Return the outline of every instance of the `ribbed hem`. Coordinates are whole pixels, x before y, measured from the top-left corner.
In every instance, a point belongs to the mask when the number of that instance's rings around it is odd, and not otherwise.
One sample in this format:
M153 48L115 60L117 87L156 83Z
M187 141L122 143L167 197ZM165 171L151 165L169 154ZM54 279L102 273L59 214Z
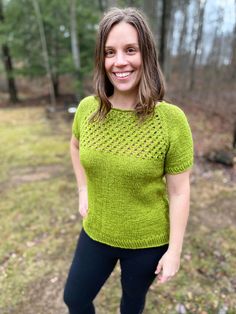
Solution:
M193 160L189 161L185 163L184 163L180 166L173 167L169 167L165 168L165 173L170 174L177 174L185 171L193 167Z
M83 227L85 231L92 239L101 243L103 243L113 247L125 248L130 249L135 249L148 248L161 246L169 243L169 235L167 231L166 233L159 235L158 234L154 237L141 239L138 240L134 239L121 239L113 238L112 235L107 235L102 233L98 231L92 230L91 229L87 227L85 223L83 223Z

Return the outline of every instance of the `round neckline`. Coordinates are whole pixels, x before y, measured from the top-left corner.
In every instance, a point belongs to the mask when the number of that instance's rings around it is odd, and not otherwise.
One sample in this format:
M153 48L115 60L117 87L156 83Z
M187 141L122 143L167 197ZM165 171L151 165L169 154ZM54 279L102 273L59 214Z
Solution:
M111 110L119 111L124 112L135 112L135 109L127 109L123 108L111 107Z
M112 110L120 112L135 112L135 109L127 109L123 108L111 107L111 111ZM163 104L164 101L162 100L163 101L158 101L155 106L156 107L157 107Z

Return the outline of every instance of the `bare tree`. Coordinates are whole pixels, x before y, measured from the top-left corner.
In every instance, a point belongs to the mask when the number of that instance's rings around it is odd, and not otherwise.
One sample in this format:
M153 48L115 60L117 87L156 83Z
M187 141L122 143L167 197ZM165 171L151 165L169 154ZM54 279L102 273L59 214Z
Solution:
M70 7L71 33L71 43L72 53L75 69L79 72L81 68L80 59L80 52L79 45L77 28L76 11L76 0L70 0Z
M41 42L43 55L44 58L44 62L48 78L49 87L50 93L50 97L51 103L55 108L56 102L55 92L54 90L52 74L49 62L49 58L47 45L45 33L43 24L42 19L40 8L38 4L37 0L32 0L36 16L39 29Z
M182 2L181 9L183 16L183 23L181 28L179 40L178 47L178 55L180 56L184 54L185 53L186 45L186 41L185 43L187 32L187 28L189 15L188 14L188 9L190 1L191 0L186 0Z
M77 99L79 99L82 97L81 92L81 71L80 52L80 47L78 37L77 25L76 12L76 0L70 0L70 17L71 25L70 23L71 29L71 46L74 65L76 72L76 77L79 82L79 87L77 91Z
M204 16L207 0L198 0L199 16L197 28L197 35L195 43L194 52L193 59L192 57L192 62L190 70L190 82L189 89L192 90L194 89L195 79L195 70L197 57L202 38L204 21Z
M236 79L236 75L235 71L236 67L236 20L235 23L233 33L232 45L231 54L231 63L230 61L232 72L231 77L232 79ZM235 1L235 15L236 13L236 0Z
M14 103L18 102L17 89L15 83L13 72L13 66L9 48L7 44L5 43L4 42L1 46L2 54L3 61L6 74L7 77L8 89L10 101ZM3 5L2 0L0 0L0 22L3 23L4 23Z
M171 17L172 4L172 0L162 0L162 9L161 28L161 35L160 42L159 55L159 59L163 72L166 73L166 64L167 52L167 48L169 29Z
M177 68L182 81L181 83L183 87L182 91L186 90L188 80L186 78L188 77L188 73L190 60L190 52L188 51L187 42L188 29L189 21L189 10L190 0L182 0L180 3L180 8L182 15L182 22L180 26L180 33L179 40L177 48L178 61Z
M169 22L167 38L167 44L165 60L164 65L165 76L167 81L169 81L171 76L172 68L173 64L172 60L172 56L174 37L174 33L176 25L175 16L175 12L178 10L179 6L178 2L172 1L169 9L170 10L169 15Z
M232 73L231 77L233 81L234 80L236 79L235 67L236 69L236 20L235 23L233 33L232 47L231 58L231 65ZM236 112L234 112L234 122L233 139L233 148L236 148ZM236 13L236 0L235 1L235 15Z
M150 1L144 1L142 7L147 16L149 20L150 28L151 26L153 33L154 31L154 35L156 35L157 29L156 27L157 23L156 24L157 18L157 9L158 1L152 0L148 0Z
M217 24L215 28L214 35L213 39L212 44L211 50L208 57L207 63L214 66L216 68L218 68L220 65L220 61L222 46L222 27L224 20L224 12L222 8L219 8L218 11Z

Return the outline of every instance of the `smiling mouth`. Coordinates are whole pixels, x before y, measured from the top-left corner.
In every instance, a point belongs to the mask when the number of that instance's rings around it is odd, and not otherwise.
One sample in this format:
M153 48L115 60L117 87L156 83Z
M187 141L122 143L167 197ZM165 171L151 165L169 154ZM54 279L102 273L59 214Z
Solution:
M114 75L119 78L125 78L131 75L132 72L130 71L128 72L113 72Z

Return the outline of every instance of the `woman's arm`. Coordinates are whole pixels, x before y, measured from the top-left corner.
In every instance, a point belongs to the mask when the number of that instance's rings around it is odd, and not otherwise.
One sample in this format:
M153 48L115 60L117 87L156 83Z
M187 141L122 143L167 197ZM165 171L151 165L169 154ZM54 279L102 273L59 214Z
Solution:
M86 175L84 170L81 164L79 156L79 142L76 137L72 135L70 143L70 151L72 163L77 182L79 197L79 211L82 216L85 217L87 213L88 206L87 185Z
M176 175L166 175L167 187L169 198L169 207L170 225L170 229L169 246L167 252L163 256L159 262L155 273L158 274L158 282L162 283L168 280L175 275L178 271L180 264L180 259L182 248L183 241L188 218L189 212L190 186L189 178L190 176L190 170Z

